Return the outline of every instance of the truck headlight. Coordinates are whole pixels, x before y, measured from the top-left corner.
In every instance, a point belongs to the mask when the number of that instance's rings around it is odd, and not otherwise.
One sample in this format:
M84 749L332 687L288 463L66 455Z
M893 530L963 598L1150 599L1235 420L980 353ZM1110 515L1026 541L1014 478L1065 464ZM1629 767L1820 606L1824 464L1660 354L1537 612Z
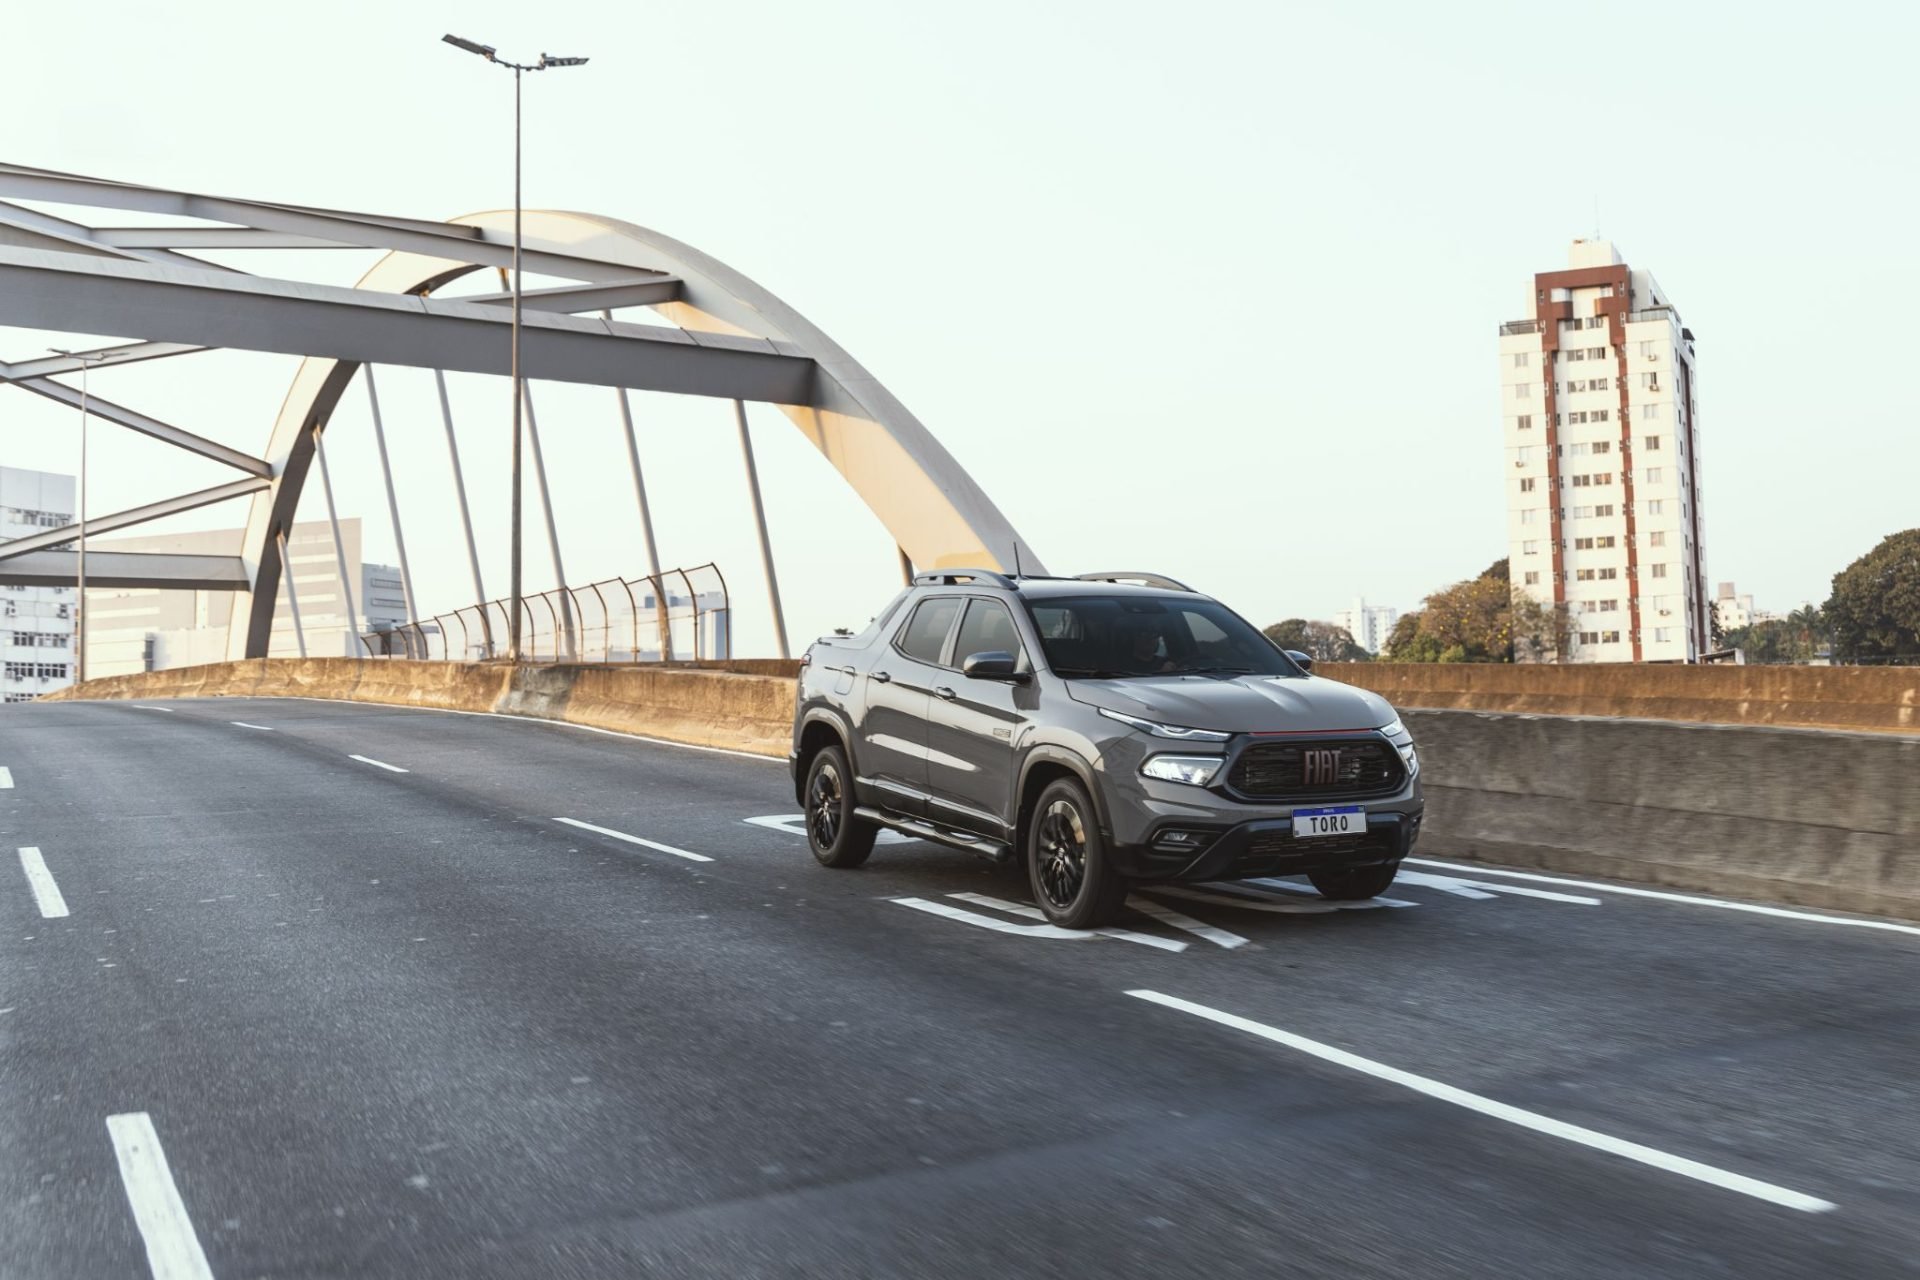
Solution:
M1147 777L1204 787L1210 785L1224 762L1224 758L1216 756L1193 756L1155 755L1144 762L1140 772Z
M1395 743L1396 748L1404 762L1408 776L1412 777L1417 775L1419 771L1419 761L1415 745L1411 741L1404 743Z

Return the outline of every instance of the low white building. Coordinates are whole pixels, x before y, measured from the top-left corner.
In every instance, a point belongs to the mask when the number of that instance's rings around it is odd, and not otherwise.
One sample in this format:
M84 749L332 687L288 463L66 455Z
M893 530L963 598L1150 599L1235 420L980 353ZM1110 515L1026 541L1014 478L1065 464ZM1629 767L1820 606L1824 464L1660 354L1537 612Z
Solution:
M1369 606L1363 598L1357 598L1351 608L1335 612L1332 619L1335 624L1346 629L1360 647L1377 655L1385 645L1399 616L1397 608L1390 606Z
M1756 609L1752 594L1737 594L1734 582L1723 582L1718 584L1714 605L1715 617L1723 633L1750 626L1755 622L1771 620L1776 615Z
M17 587L0 584L0 703L25 702L72 684L74 677L75 590L65 587ZM72 524L76 507L74 477L0 466L0 543Z

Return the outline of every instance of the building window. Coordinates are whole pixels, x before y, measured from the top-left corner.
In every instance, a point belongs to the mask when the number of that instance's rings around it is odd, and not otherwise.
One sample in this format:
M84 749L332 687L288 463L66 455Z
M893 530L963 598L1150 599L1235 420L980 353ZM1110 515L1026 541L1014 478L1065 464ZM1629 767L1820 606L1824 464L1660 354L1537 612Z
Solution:
M1610 379L1604 377L1591 379L1588 385L1590 390L1606 390L1610 389Z
M1662 481L1663 477L1663 469L1658 467L1650 467L1645 470L1645 479L1647 483L1658 483Z
M1651 577L1656 578L1663 578L1667 577L1668 564L1663 563L1657 563L1652 565L1650 569Z
M1521 384L1514 384L1514 390L1515 398L1524 400L1530 398L1532 394L1532 388L1531 384L1519 383Z
M1654 341L1650 340L1643 340L1640 344L1640 354L1643 358L1650 359L1656 358L1656 345Z
M1599 549L1613 548L1616 544L1616 538L1612 535L1605 535L1595 537L1595 546Z
M1655 499L1647 501L1646 508L1647 514L1652 515L1659 515L1664 513L1664 500Z
M1590 449L1590 445L1583 442L1577 442L1567 446L1566 452L1567 456L1579 457L1587 455Z
M1533 425L1532 415L1527 414L1518 416L1515 421L1516 428L1520 430L1531 430Z
M1657 392L1660 388L1659 376L1657 371L1648 371L1641 374L1641 387Z
M1539 548L1539 544L1537 540L1525 540L1522 544L1522 551L1523 555L1533 555L1538 554Z
M1665 547L1665 531L1660 530L1650 531L1648 536L1649 546L1654 547Z
M1590 359L1602 359L1606 357L1608 348L1603 347L1590 348L1588 354Z
M1606 454L1611 451L1611 441L1599 441L1592 444L1592 453L1597 455Z
M1611 567L1599 568L1597 572L1599 580L1612 580L1617 578L1618 574L1617 568Z
M1649 435L1644 437L1643 442L1644 448L1649 451L1659 451L1661 448L1661 437L1658 435Z
M1533 524L1537 522L1537 518L1540 513L1540 509L1534 508L1524 509L1520 512L1520 522L1523 524Z
M1610 410L1602 410L1594 411L1591 415L1591 420L1597 422L1609 421L1610 417Z
M1589 537L1580 537L1574 539L1574 548L1577 550L1587 550L1592 549L1593 543L1593 538Z
M1538 571L1525 571L1523 585L1534 586L1539 584L1539 575Z
M1516 465L1526 465L1531 463L1533 450L1530 446L1522 446L1514 449L1515 461Z
M1580 643L1589 645L1598 644L1600 640L1600 633L1596 632L1580 632L1579 637Z
M1519 486L1521 492L1534 492L1536 485L1536 481L1534 477L1522 477Z
M1573 487L1588 487L1591 483L1591 476L1586 474L1581 474L1570 477L1570 482Z
M1612 517L1615 513L1615 508L1613 504L1601 504L1593 508L1593 514L1597 517Z
M1608 644L1616 644L1620 642L1620 631L1605 631L1601 633L1601 642Z
M1530 353L1525 351L1513 352L1513 367L1518 368L1524 368L1529 366L1530 360Z
M1595 509L1591 506L1577 506L1572 509L1572 516L1576 519L1590 518L1594 515Z
M1641 415L1642 419L1655 419L1659 417L1660 405L1650 403L1641 405Z
M1613 612L1618 611L1619 603L1618 599L1608 599L1596 602L1594 611L1599 612Z
M1672 628L1668 627L1656 627L1653 632L1653 638L1656 643L1669 643L1672 638Z
M1579 361L1585 359L1585 352L1579 349L1570 349L1562 353L1564 361Z

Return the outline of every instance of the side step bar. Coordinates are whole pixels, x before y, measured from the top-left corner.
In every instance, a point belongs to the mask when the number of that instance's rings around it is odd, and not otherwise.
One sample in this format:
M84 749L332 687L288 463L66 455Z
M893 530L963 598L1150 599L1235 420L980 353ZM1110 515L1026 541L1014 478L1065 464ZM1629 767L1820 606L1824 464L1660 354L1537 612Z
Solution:
M1008 843L941 826L922 820L867 806L859 806L853 811L856 817L904 834L976 853L997 865L1009 863L1014 856L1012 848Z

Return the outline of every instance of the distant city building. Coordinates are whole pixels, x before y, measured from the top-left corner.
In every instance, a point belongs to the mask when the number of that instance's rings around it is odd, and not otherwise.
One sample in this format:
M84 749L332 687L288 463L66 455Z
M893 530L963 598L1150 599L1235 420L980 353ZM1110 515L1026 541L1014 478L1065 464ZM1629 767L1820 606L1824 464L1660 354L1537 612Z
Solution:
M1372 654L1378 654L1385 645L1399 616L1399 611L1391 606L1370 606L1360 597L1350 609L1337 611L1333 616L1334 623L1348 631L1358 645Z
M0 587L0 699L3 703L25 702L72 684L74 676L74 589L63 587ZM73 524L75 505L75 480L70 476L0 466L0 543Z
M300 651L286 585L290 579L309 656L364 656L369 650L357 638L408 621L398 568L361 562L361 522L355 517L339 521L354 609L348 617L332 530L325 521L296 523L288 534L288 564L272 626L269 657L297 656ZM225 661L228 629L235 597L234 592L143 589L90 590L89 676L101 676ZM217 555L237 555L243 531L233 529L88 541L100 550Z
M1776 615L1755 609L1752 594L1736 594L1735 583L1723 582L1718 584L1713 606L1716 618L1723 633L1750 626L1754 623L1771 619Z
M1572 626L1571 650L1562 660L1589 662L1693 661L1710 646L1698 446L1694 338L1649 272L1630 269L1605 240L1575 240L1566 269L1535 275L1527 319L1501 324L1498 339L1512 585L1544 603L1566 605Z

